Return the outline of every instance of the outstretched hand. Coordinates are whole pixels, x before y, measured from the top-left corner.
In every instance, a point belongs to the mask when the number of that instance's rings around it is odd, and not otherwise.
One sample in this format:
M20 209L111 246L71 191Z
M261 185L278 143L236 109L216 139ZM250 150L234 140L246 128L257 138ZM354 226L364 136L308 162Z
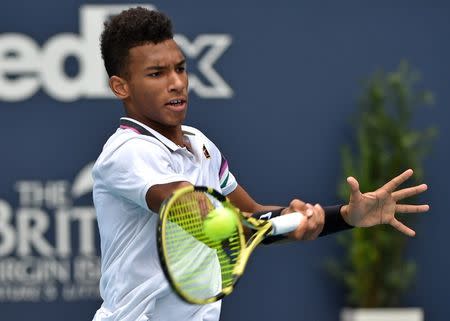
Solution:
M415 231L403 224L395 218L395 213L414 213L425 212L429 210L429 206L425 204L419 205L398 204L397 202L405 198L417 195L427 190L427 185L423 184L407 188L396 190L400 185L412 176L413 170L409 169L404 172L373 192L361 193L358 181L352 177L348 177L347 181L351 188L350 203L342 208L342 215L344 219L348 224L359 227L367 227L382 224L389 224L401 232L409 236L415 236Z

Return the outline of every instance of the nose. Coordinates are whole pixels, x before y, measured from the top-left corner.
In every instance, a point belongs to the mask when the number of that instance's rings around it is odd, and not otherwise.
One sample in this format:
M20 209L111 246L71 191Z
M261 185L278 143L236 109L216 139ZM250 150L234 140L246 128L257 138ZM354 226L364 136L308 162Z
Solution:
M178 92L183 90L186 86L186 80L187 82L186 75L183 73L178 73L174 71L170 73L169 80L168 91L171 92Z

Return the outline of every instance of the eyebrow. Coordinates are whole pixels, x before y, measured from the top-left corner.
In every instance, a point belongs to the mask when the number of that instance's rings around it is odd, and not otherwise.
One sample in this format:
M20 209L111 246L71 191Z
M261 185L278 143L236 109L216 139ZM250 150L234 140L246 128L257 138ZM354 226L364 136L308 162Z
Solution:
M146 70L154 70L158 71L162 70L167 69L167 66L149 66L144 69ZM177 67L182 65L186 64L186 59L184 59L174 65L177 66Z

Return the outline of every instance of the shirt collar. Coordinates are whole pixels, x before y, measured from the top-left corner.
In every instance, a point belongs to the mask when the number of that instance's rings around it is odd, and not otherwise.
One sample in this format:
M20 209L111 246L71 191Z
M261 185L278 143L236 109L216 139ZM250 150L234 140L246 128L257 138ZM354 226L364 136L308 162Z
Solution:
M150 136L155 138L165 145L169 150L174 151L178 150L183 148L167 138L155 130L144 124L134 119L127 117L121 117L120 120L120 128L125 129L130 129L134 131L139 134L144 135ZM195 135L194 133L188 130L182 126L183 134L190 135Z

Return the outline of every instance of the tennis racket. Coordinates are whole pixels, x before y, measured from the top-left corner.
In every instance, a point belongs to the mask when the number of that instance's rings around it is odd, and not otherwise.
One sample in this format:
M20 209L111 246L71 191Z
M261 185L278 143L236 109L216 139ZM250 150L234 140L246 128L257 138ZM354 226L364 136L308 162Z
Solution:
M247 217L229 202L227 198L212 188L193 186L187 186L176 191L161 205L157 234L157 242L158 252L162 268L167 279L175 292L186 302L194 304L207 304L221 299L232 292L237 281L242 275L252 251L268 236L284 234L295 230L300 224L302 213L294 213L278 216L268 220L264 220ZM226 235L218 240L205 231L208 214L217 209L225 210L233 216L232 225L228 224ZM243 225L250 228L253 232L246 242Z

